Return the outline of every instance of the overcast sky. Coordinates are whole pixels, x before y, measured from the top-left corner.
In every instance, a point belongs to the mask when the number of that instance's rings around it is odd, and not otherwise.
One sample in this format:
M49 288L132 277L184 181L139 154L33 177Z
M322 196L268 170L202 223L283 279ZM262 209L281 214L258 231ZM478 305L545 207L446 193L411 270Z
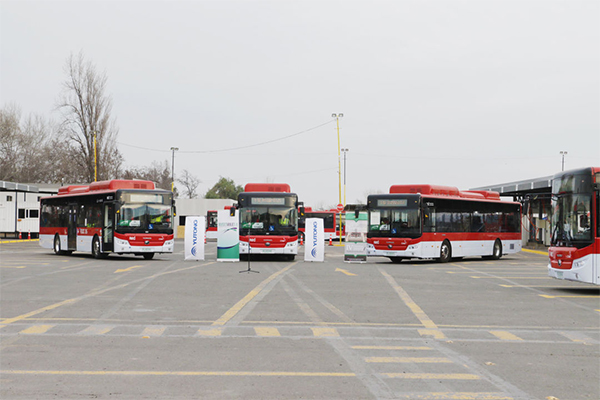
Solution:
M171 163L171 146L181 149L175 155L175 175L187 169L203 181L198 190L201 196L223 176L243 185L249 182L287 182L308 207L330 207L338 203L338 149L336 123L331 113L344 113L340 121L341 148L347 148L347 203L364 202L368 193L387 192L391 184L426 183L449 185L463 189L551 175L561 170L561 151L567 151L566 170L600 164L600 2L594 1L424 1L223 1L150 2L146 1L2 1L0 7L0 105L17 104L25 115L36 113L57 119L54 107L60 92L67 57L80 51L108 76L108 90L119 129L118 142L127 166L144 166L156 161ZM249 146L232 152L217 150ZM260 146L252 145L292 136Z

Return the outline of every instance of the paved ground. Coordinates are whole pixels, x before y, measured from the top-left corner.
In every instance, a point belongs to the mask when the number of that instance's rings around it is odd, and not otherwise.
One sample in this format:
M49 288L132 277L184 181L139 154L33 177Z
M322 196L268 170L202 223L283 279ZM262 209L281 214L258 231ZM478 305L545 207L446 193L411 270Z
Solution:
M524 252L492 262L476 258L441 264L425 261L393 264L384 259L370 259L367 264L344 264L340 247L327 247L326 263L310 263L260 260L250 264L258 273L239 273L247 269L248 263L216 263L215 243L208 243L206 262L183 262L182 242L177 241L175 254L158 256L150 262L140 257L112 256L106 260L96 260L85 254L57 256L33 242L0 243L0 398L5 399L108 398L121 399L155 398L332 399L600 399L600 299L598 287L553 280L546 275L547 256Z

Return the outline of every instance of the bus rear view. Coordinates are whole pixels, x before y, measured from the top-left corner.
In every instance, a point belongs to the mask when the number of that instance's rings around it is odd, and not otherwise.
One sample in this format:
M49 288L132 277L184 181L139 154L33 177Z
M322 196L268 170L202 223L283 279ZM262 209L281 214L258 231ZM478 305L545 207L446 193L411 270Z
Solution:
M286 184L267 183L263 184L257 183L250 183L245 186L245 191L239 194L238 203L240 222L240 258L247 258L249 254L258 254L283 255L289 260L293 260L298 252L298 197L295 193L291 193L290 186Z

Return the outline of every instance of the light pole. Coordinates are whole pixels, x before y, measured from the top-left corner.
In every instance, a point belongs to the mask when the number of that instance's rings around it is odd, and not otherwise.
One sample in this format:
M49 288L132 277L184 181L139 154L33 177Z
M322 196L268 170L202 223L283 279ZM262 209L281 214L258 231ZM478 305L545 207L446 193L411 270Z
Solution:
M338 154L338 167L339 189L339 200L338 204L342 204L341 189L341 158L340 141L339 122L339 118L340 118L344 117L343 116L342 112L337 114L333 113L331 117L336 118L337 128L337 132Z
M349 149L345 148L341 149L341 150L344 154L344 163L343 161L344 167L344 201L343 203L345 207L346 203L346 156Z
M171 147L170 149L172 152L172 181L171 190L173 193L174 189L174 153L180 149L176 147Z
M568 153L567 151L560 151L560 153L562 157L562 171L564 171L564 161L565 155L569 154Z
M97 182L97 135L96 131L93 131L93 137L94 157L94 182Z

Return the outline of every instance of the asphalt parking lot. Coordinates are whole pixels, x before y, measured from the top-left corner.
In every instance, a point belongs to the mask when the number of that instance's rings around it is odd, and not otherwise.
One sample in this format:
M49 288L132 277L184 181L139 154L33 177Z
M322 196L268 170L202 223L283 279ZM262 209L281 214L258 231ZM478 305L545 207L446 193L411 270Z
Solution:
M372 258L365 264L343 263L343 247L327 246L325 263L305 263L301 253L295 261L268 260L234 263L216 263L216 243L208 242L205 262L183 261L183 241L177 241L175 254L157 255L153 261L131 256L113 256L99 261L84 253L58 257L33 241L0 244L0 398L5 399L50 399L65 398L136 399L140 398L207 399L556 399L600 399L600 289L596 286L554 280L546 276L547 256L526 251L494 261L472 258L441 264L424 260L394 264L383 258ZM248 266L259 273L246 273Z

